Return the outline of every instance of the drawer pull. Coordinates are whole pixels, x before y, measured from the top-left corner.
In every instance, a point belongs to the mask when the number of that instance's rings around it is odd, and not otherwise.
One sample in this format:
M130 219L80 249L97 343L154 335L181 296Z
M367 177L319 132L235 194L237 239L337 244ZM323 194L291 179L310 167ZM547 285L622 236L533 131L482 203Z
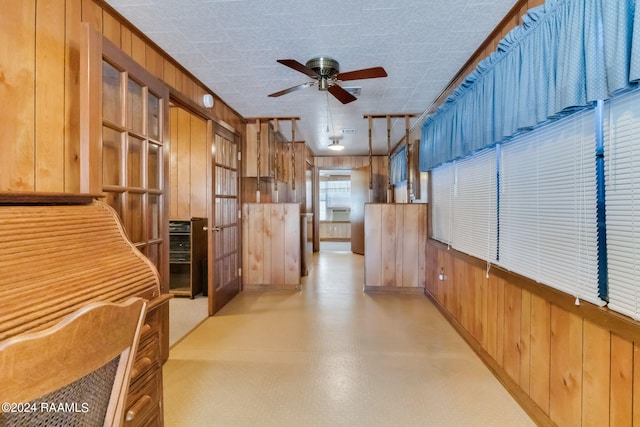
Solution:
M152 403L152 398L148 395L143 395L127 412L126 417L126 421L132 421L148 406Z
M134 380L152 364L152 360L148 357L144 357L138 361L132 368L130 376L131 380Z
M146 323L141 327L141 333L140 331L141 337L148 335L151 330L152 329L150 324Z

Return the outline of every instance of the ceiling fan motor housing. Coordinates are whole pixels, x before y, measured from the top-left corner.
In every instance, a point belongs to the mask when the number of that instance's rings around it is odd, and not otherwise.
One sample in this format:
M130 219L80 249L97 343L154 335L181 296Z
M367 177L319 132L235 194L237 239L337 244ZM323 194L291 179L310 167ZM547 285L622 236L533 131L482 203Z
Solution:
M335 77L339 72L339 63L334 59L327 57L317 57L306 62L306 67L315 71L320 76L319 81L319 90L328 90L329 85L329 81L335 81Z

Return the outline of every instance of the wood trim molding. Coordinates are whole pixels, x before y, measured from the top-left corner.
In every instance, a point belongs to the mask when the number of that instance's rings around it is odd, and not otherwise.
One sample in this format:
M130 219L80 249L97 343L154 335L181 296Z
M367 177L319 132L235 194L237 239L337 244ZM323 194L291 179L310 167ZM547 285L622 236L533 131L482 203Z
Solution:
M90 204L96 198L104 197L100 194L78 193L69 193L25 192L0 192L0 205L20 205L57 204L55 205L63 204L67 205L84 204Z
M422 287L405 287L383 286L374 286L364 285L364 291L368 293L385 293L408 294L423 294L426 290Z

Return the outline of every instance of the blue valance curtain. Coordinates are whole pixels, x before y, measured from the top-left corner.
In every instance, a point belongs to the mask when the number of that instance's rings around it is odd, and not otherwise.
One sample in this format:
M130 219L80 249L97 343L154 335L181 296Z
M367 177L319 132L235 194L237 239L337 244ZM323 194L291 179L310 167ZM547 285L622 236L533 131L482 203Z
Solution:
M407 180L407 167L406 150L406 146L403 146L395 152L391 157L390 162L390 182L394 185Z
M427 171L440 164L456 159L506 140L543 122L559 118L564 114L589 105L598 99L607 99L615 92L627 89L640 78L640 10L636 10L635 0L547 0L544 5L531 9L523 18L523 25L515 28L500 42L496 51L482 61L436 112L427 118L423 126L420 150L420 171Z

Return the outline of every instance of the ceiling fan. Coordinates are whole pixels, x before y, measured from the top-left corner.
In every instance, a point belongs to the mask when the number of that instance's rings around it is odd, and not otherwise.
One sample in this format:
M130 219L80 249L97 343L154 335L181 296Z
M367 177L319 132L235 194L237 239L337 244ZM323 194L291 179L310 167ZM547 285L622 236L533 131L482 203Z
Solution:
M270 97L278 97L302 88L313 86L317 81L319 90L324 91L328 91L342 103L346 104L356 100L357 98L346 90L337 84L340 81L359 80L364 79L386 77L387 74L383 67L375 67L340 73L339 68L339 64L336 60L326 57L318 57L308 60L305 65L293 59L283 59L277 60L277 62L302 73L313 79L312 81L288 88L268 95Z

